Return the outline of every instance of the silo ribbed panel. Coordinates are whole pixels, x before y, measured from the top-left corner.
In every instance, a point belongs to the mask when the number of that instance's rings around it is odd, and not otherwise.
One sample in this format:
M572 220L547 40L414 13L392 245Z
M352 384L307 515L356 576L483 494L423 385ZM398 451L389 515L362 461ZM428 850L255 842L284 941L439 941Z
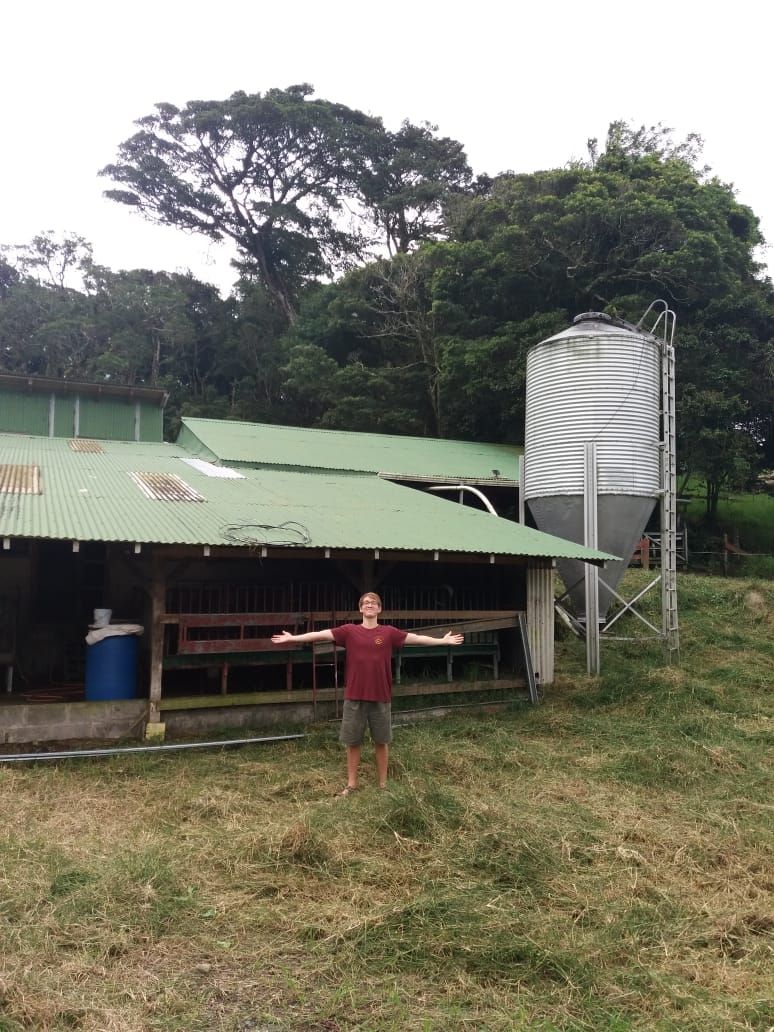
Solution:
M660 480L660 348L655 338L599 323L583 323L537 345L528 353L527 365L525 456L525 498L584 494L584 446L588 441L596 443L599 493L649 497L658 495Z

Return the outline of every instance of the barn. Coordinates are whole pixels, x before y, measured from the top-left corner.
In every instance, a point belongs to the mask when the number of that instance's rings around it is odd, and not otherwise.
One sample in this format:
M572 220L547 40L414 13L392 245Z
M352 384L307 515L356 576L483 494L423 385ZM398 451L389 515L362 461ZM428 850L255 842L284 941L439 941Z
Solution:
M460 649L406 649L396 659L396 705L409 707L439 699L497 699L524 692L532 676L543 686L554 680L553 582L556 559L574 559L600 566L613 557L517 523L520 449L514 447L185 418L176 444L162 440L164 391L3 375L0 384L0 728L4 742L19 743L204 733L217 728L262 728L335 716L343 694L341 657L331 646L276 648L269 637L282 628L306 631L357 618L357 598L366 589L378 590L386 603L382 620L431 635L453 628L466 634Z

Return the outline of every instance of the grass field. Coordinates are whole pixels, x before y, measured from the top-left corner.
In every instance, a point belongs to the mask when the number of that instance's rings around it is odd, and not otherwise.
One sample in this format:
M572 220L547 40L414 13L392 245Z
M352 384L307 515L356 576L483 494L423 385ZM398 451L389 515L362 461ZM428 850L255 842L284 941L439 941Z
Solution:
M687 508L687 519L701 547L705 547L704 538L714 541L713 547L717 550L723 533L727 534L730 540L738 540L744 551L774 558L774 495L761 492L756 494L742 493L724 496L719 499L715 527L707 528L704 522L704 500L699 495L697 485L693 485L695 496ZM774 566L770 566L767 574L771 577Z
M772 791L772 686L774 682L774 583L687 576L680 577L682 666L664 669L654 644L606 644L600 681L587 680L582 646L571 637L559 643L559 679L535 709L517 701L501 714L462 715L397 729L390 789L380 794L366 768L361 792L346 800L334 799L344 768L334 729L325 725L304 741L234 750L0 767L0 1030L127 1032L158 1030L261 1032L360 1030L767 1030L774 1027L774 799Z

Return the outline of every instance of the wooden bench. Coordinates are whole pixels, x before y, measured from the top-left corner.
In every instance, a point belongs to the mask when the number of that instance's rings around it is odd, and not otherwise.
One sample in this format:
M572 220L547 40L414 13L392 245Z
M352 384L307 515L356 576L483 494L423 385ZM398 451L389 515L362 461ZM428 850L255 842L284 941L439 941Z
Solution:
M166 619L178 628L177 651L164 656L163 666L168 669L197 668L219 666L221 671L221 694L227 694L229 668L236 665L243 666L286 663L286 688L292 690L293 661L310 661L313 653L302 644L289 644L280 648L273 644L268 629L273 633L285 628L294 633L302 633L309 624L309 613L236 613L231 614L180 614Z
M479 643L465 643L455 646L406 646L395 653L395 684L401 684L402 660L429 657L446 657L447 682L453 682L453 665L454 659L469 656L484 657L493 668L493 674L495 681L499 675L499 662L500 658L499 645L495 642L483 642Z

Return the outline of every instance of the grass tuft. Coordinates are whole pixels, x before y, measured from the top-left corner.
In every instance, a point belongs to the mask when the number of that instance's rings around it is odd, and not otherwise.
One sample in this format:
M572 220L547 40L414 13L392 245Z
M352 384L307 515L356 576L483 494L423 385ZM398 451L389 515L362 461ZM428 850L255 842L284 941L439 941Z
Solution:
M307 820L300 820L294 824L282 835L277 853L278 862L295 864L304 867L324 869L330 861L330 853L324 840L311 829Z
M452 790L440 788L437 784L407 780L393 784L384 798L385 804L377 818L378 826L395 835L411 838L431 839L446 830L459 828L464 820L464 808Z

